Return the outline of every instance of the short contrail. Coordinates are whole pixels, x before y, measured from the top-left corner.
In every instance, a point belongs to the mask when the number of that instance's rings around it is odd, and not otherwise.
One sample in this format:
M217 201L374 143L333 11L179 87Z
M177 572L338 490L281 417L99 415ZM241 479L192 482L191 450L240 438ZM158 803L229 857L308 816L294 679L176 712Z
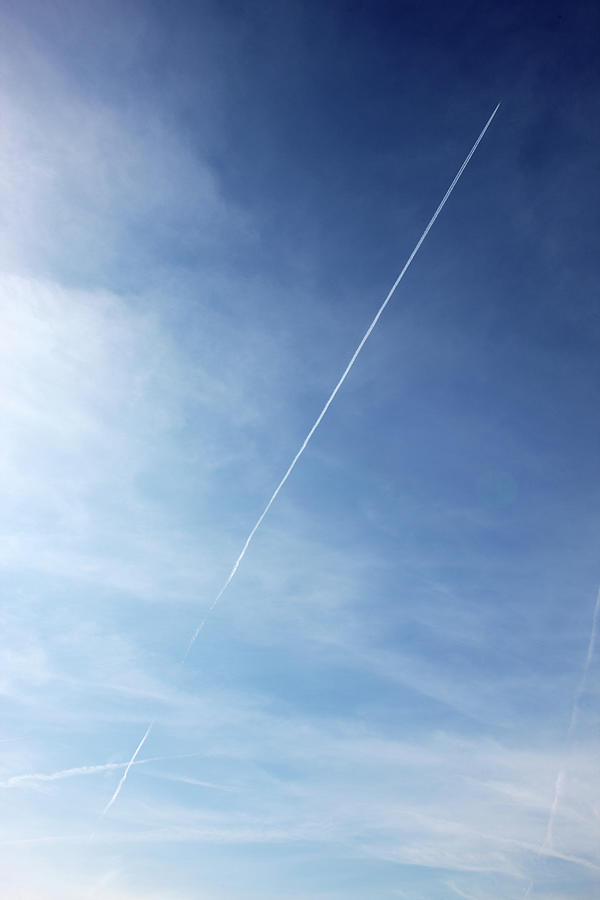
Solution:
M434 224L492 122L500 106L498 103L459 169L399 274L354 352L342 374L318 416L250 532L227 578L206 612L191 638L180 663L185 663L192 648L207 620L221 599L235 575L256 533L281 490L290 476L351 370L361 351ZM105 808L103 814L107 812L115 801L128 774L127 768L111 800ZM132 762L143 745L151 730L154 723L150 724L132 759Z
M142 748L151 732L154 725L154 719L148 726L144 735L138 745L133 755L127 765L114 793L102 812L102 816L104 816L112 806L118 797L127 778L129 771L134 763L138 754Z
M541 854L553 849L553 829L556 816L560 803L566 772L567 764L579 711L581 698L586 690L587 680L590 665L594 656L598 624L600 613L600 588L599 588L594 608L588 648L582 674L574 696L570 719L566 737L566 753L567 759L563 763L556 777L553 800L551 806L544 840L541 844L538 852ZM523 900L531 894L535 883L531 881L524 895Z

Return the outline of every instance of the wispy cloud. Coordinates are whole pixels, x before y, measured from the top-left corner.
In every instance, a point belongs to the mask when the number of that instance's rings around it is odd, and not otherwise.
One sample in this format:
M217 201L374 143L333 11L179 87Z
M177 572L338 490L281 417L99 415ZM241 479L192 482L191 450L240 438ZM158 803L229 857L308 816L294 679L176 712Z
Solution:
M0 191L5 212L0 259L4 269L47 275L50 271L88 283L134 282L140 265L161 266L172 249L176 233L178 250L208 248L214 253L224 239L230 241L235 230L242 241L252 237L250 224L238 207L223 197L214 169L203 161L171 128L167 117L135 108L124 99L122 105L110 104L81 90L69 80L62 66L40 50L39 42L21 28L2 48L6 64L1 93L5 115L0 133L0 149L4 162Z

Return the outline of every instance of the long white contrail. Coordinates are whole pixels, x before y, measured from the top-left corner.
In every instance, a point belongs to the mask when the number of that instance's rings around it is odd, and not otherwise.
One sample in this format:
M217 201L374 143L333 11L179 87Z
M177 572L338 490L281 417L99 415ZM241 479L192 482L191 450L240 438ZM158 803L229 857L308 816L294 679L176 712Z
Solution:
M498 103L457 173L410 255L393 285L354 352L351 358L317 418L249 534L228 576L193 635L183 658L185 660L210 614L219 602L235 575L240 564L243 559L254 536L306 448L352 368L362 349L411 264L454 189L457 183L488 129L500 106Z
M229 574L192 636L180 663L185 663L192 648L209 617L221 599L235 575L255 535L278 495L294 469L347 377L366 342L437 219L492 122L500 106L498 103L459 169L395 281L355 350L342 374L286 471L250 532ZM126 770L113 797L103 812L106 813L116 799L128 774ZM131 760L133 760L143 745L152 728L152 722Z

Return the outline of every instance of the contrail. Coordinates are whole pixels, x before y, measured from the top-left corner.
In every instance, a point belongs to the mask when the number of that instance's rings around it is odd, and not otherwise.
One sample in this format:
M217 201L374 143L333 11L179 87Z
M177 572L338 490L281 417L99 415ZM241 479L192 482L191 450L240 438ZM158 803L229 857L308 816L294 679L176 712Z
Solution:
M278 495L290 476L351 370L365 344L437 219L492 122L500 106L498 103L486 123L455 176L395 281L355 350L342 374L318 416L250 532L228 576L194 632L179 664L184 665L193 646L211 614L221 599L235 575L255 535ZM116 799L127 776L127 768L113 797L105 809L103 814L107 812ZM131 760L134 760L150 732L154 723L151 724Z
M553 829L556 816L560 803L573 736L577 722L580 706L580 702L586 688L589 669L595 652L598 623L600 612L600 588L599 588L594 608L587 652L580 681L574 695L570 719L566 737L566 758L557 774L555 782L554 793L548 820L545 837L539 848L538 853L541 854L553 849ZM523 896L523 900L531 895L534 885L533 879Z
M393 285L354 352L351 358L317 418L249 534L225 582L219 591L193 635L183 658L185 660L208 618L218 603L234 577L240 564L244 557L253 538L271 507L305 450L351 370L363 347L371 334L384 311L450 196L501 105L498 103L457 173L410 255Z
M581 698L586 688L589 669L595 650L598 620L600 612L600 588L599 588L593 613L591 629L587 653L580 681L574 696L570 720L566 738L567 748L567 754L569 753L579 712ZM552 847L554 821L559 804L566 772L566 761L558 772L555 784L554 794L543 847Z
M476 900L472 894L466 892L462 889L457 886L454 881L449 881L445 883L455 894L467 900Z
M4 781L0 782L0 788L10 788L24 785L57 781L83 775L95 774L101 772L116 769L126 768L127 762L121 763L109 763L94 765L82 766L58 771L51 773L35 773L12 776ZM136 765L141 764L151 761L149 760L137 760Z
M138 754L142 748L151 732L155 722L154 719L148 726L146 731L138 745L133 755L127 765L114 793L102 812L102 816L104 816L112 806L118 797L127 778L129 771L134 763Z
M30 773L12 776L0 782L0 789L6 789L17 787L57 781L79 776L90 775L117 769L126 769L128 762L114 762L92 765L88 765L71 768L49 773ZM154 762L169 761L175 759L187 758L197 754L187 754L178 756L158 756L135 760L135 765L143 765ZM176 778L176 776L160 776Z

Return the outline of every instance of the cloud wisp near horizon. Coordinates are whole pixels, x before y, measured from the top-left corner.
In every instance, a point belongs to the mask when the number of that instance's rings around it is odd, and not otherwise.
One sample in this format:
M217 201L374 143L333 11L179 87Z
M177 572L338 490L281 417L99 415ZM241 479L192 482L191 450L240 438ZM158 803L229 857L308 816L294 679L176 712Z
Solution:
M598 564L600 426L594 413L600 379L594 235L599 206L593 171L596 13L590 5L568 14L551 7L535 18L492 4L351 7L337 0L319 9L289 1L248 9L239 4L69 4L0 9L0 132L1 508L0 785L5 811L0 832L0 893L9 900L305 900L445 900L449 895L488 900L594 900L600 883ZM435 225L449 178L500 96L501 114L454 196ZM209 614L212 621L181 666L182 651ZM340 360L363 337L340 380ZM391 292L388 287L410 247L415 247ZM387 296L366 333L374 299ZM387 303L402 278L402 303ZM274 473L286 472L273 494Z

